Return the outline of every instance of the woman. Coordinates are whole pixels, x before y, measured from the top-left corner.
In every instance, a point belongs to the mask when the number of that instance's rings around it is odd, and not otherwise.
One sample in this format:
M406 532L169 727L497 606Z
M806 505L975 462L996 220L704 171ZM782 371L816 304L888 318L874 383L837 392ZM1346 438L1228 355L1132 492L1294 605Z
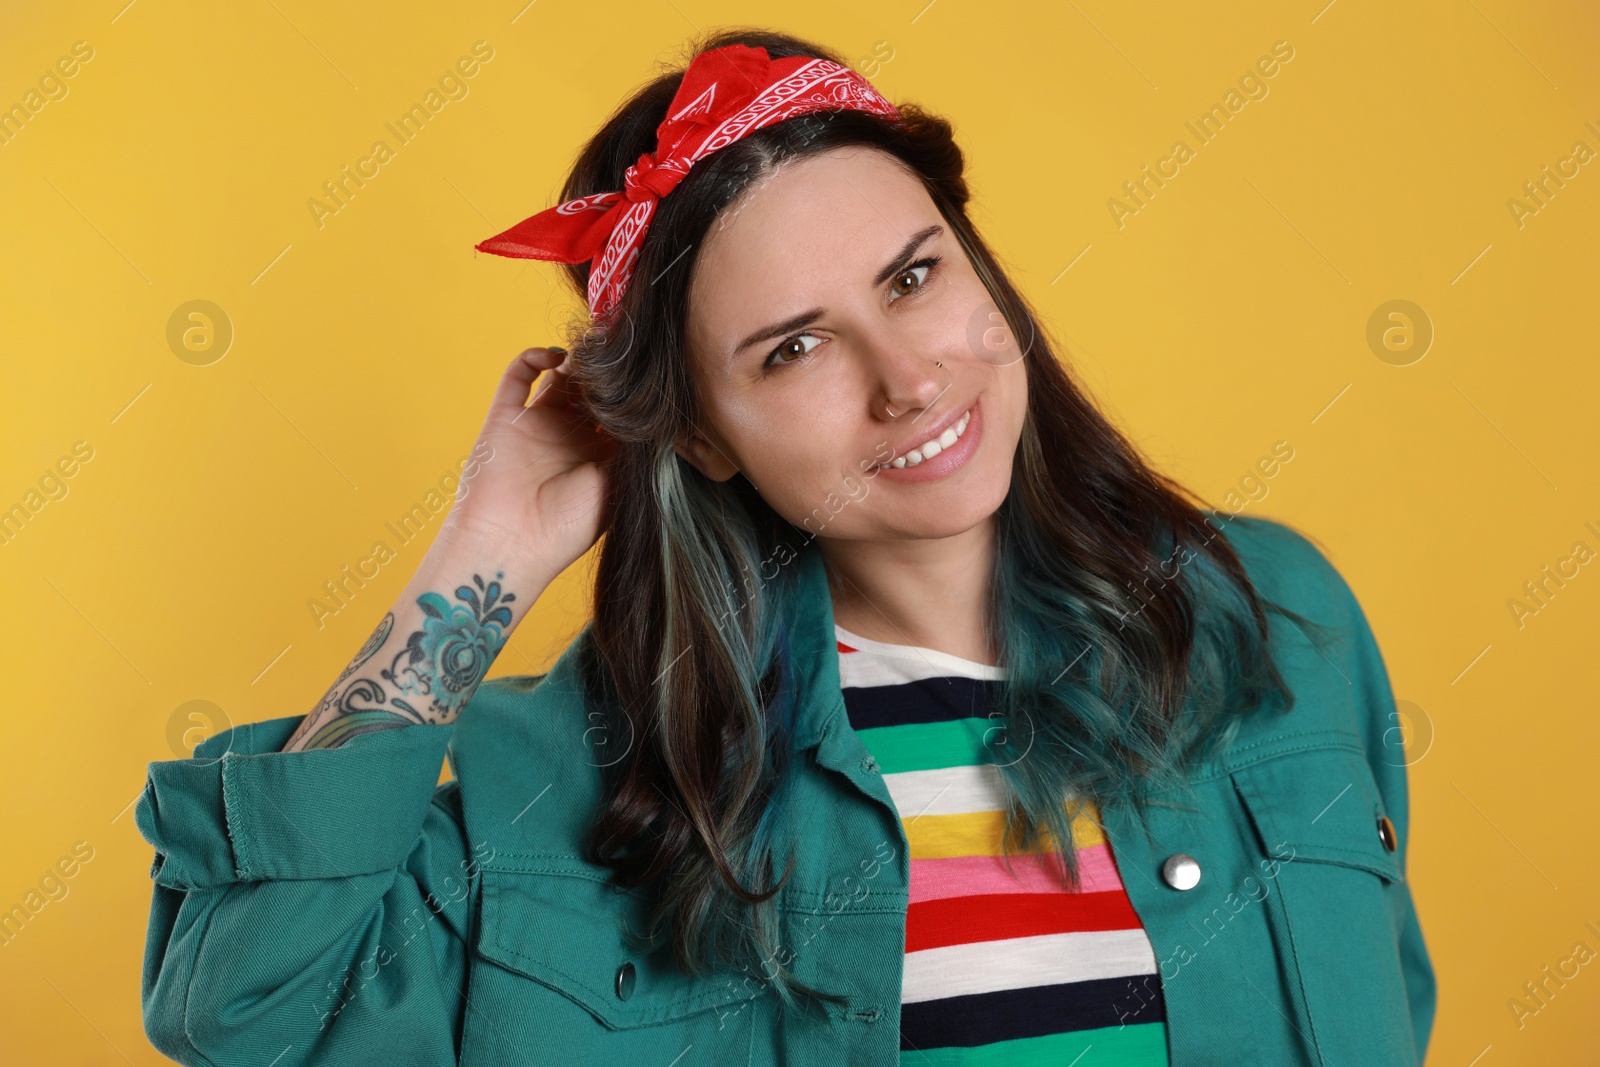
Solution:
M657 78L624 104L578 158L562 202L479 246L483 251L564 262L593 319L561 348L530 348L504 374L449 522L397 603L313 713L231 729L183 760L154 763L137 822L158 852L143 997L147 1032L160 1050L184 1063L1069 1063L1092 1048L1117 1063L1420 1063L1433 1021L1434 979L1406 881L1407 777L1391 741L1395 707L1381 656L1351 590L1311 543L1281 524L1200 508L1138 456L1070 379L1029 308L967 219L962 157L944 120L888 102L824 48L783 35L736 30L709 39L686 70ZM592 619L546 675L482 680L529 605L602 535ZM445 753L456 780L435 788Z

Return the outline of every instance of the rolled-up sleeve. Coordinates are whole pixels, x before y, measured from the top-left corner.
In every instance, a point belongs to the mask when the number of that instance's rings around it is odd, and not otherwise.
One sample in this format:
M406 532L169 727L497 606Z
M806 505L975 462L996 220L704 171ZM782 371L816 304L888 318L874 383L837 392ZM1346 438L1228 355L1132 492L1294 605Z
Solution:
M437 783L453 725L421 725L357 735L338 748L282 752L301 716L239 726L207 740L187 759L152 762L135 818L141 832L156 849L141 998L146 1034L157 1049L179 1063L303 1065L361 1063L455 1064L465 1008L466 946L478 883L478 861L467 844L458 785Z
M188 889L262 880L334 878L396 869L411 850L434 792L453 724L401 728L357 735L339 748L280 752L303 717L295 716L235 727L202 742L191 758L150 763L146 789L136 806L136 825L157 851L152 875L159 884Z

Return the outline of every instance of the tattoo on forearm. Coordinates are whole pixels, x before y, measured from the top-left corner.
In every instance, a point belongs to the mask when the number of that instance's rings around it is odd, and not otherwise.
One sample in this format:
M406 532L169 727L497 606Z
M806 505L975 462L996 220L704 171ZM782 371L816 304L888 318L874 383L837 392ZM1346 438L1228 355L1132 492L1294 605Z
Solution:
M472 575L475 588L464 584L454 590L457 605L433 590L420 595L416 602L424 614L422 628L411 633L403 647L375 679L366 675L346 683L391 637L395 620L392 612L386 615L307 721L320 723L304 748L334 748L360 733L448 721L465 705L505 643L515 596L502 590L499 571L487 585L479 574Z

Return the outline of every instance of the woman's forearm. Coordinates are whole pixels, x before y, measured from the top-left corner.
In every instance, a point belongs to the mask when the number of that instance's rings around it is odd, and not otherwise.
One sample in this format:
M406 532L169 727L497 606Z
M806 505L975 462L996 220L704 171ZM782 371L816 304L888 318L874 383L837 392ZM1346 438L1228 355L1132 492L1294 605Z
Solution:
M470 699L514 629L553 577L492 538L465 535L449 527L443 529L404 591L336 681L283 747L283 751L336 747L358 733L414 725L451 723Z

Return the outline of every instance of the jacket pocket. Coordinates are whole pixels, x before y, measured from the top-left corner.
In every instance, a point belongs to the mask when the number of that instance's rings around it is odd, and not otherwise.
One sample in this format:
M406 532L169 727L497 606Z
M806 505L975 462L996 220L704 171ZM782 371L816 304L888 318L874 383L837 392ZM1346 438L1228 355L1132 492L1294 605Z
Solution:
M759 994L757 985L723 974L689 977L677 970L668 948L642 954L625 943L624 928L643 929L647 904L641 893L619 893L609 884L583 873L514 873L485 870L476 949L479 956L558 995L589 1016L589 1038L595 1037L593 1021L612 1031L673 1024L727 1038L738 1032L743 1057L747 1034L734 1028L734 1018L746 1025L749 1014L738 1007ZM530 1013L548 997L524 982L508 986L517 1016ZM581 1038L585 1020L570 1011L556 1011L547 1021ZM604 1047L618 1054L623 1044L613 1040Z
M1278 890L1268 910L1298 1032L1306 1043L1309 1062L1321 1064L1375 1063L1416 1064L1416 1053L1400 955L1399 906L1408 890L1394 832L1370 767L1352 737L1350 746L1331 745L1282 754L1232 771L1231 780L1253 824L1264 857L1274 871Z

